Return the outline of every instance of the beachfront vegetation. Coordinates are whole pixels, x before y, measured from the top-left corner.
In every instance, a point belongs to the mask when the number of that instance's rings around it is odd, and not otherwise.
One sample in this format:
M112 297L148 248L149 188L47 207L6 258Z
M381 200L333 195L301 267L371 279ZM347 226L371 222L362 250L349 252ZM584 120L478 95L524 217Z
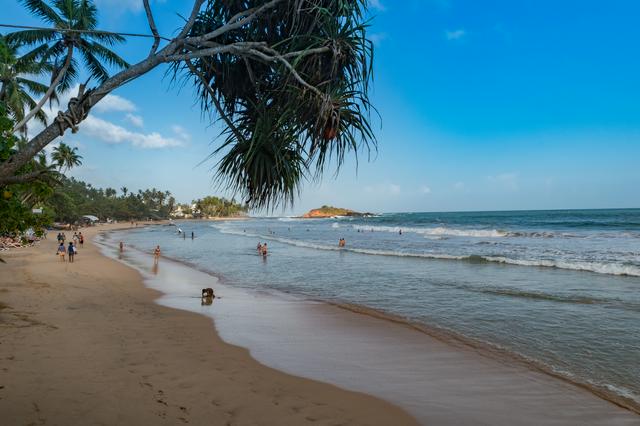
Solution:
M62 185L56 189L51 198L47 201L47 205L56 221L66 223L75 223L81 220L83 215L93 215L102 220L132 220L165 219L169 217L169 213L174 209L176 203L175 199L170 192L153 189L140 190L136 193L123 193L119 196L115 188L97 188L88 183L71 178L64 177L62 181Z
M0 188L0 236L11 235L19 235L31 228L38 231L51 222L52 216L46 213L33 210L50 197L60 182L61 177L53 164L49 164L45 155L41 154L21 167L12 178L10 182ZM13 155L25 141L12 133L15 120L4 102L0 101L0 165Z
M94 106L111 92L163 64L169 64L173 81L194 86L204 116L221 124L223 128L219 144L211 156L217 158L217 183L240 195L251 208L269 208L292 203L304 179L320 177L331 161L338 169L347 154L376 147L369 121L368 85L371 79L373 45L366 37L366 0L193 0L193 7L183 26L169 38L160 36L148 0L143 1L153 41L151 48L136 64L129 66L110 48L125 39L120 35L98 30L96 9L92 1L40 0L21 0L28 10L49 28L24 30L6 35L11 44L7 62L20 57L17 49L38 51L30 57L47 72L46 87L20 81L21 91L41 97L35 105L24 96L21 101L29 111L22 117L17 114L13 134L34 118L42 118L42 105L73 86L81 72L78 56L94 83L92 88L80 83L78 92L48 126L27 141L0 163L0 188L5 186L50 143L70 129L75 132ZM29 71L17 72L21 79ZM9 86L3 79L2 89Z
M192 204L196 207L193 210L194 217L233 217L245 215L248 209L247 206L240 205L234 200L230 200L213 196L209 196L196 200Z

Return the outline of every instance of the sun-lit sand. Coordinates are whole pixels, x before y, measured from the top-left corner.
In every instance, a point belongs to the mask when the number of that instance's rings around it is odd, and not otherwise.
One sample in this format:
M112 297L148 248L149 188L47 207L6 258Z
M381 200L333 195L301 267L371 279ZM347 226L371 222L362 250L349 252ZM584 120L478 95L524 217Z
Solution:
M136 271L103 256L90 241L93 234L105 226L82 231L88 237L74 264L61 263L55 255L56 241L49 239L36 246L2 254L8 264L0 266L0 424L5 425L48 424L70 425L107 424L143 425L148 424L271 424L275 425L324 424L374 424L387 425L414 424L415 420L399 408L374 397L341 389L331 385L292 376L261 365L250 356L247 350L224 343L215 332L210 319L193 313L169 308L153 303L160 293L144 287L140 276Z

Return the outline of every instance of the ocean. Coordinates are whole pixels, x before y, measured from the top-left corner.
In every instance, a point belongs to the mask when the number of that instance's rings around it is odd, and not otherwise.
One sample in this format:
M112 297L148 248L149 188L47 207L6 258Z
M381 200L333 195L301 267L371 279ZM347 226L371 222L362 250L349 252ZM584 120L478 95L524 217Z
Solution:
M150 253L158 243L166 256L221 277L226 284L253 291L268 291L362 309L412 324L430 334L444 336L512 358L584 386L608 398L636 408L640 407L640 209L586 210L445 213L391 213L365 217L338 217L327 219L303 219L290 217L256 218L238 221L177 221L175 226L154 226L112 233L111 241L124 241L126 246ZM265 259L256 252L257 242L268 243L269 254ZM338 248L338 239L345 238L346 247ZM177 231L178 227L186 233L186 240Z

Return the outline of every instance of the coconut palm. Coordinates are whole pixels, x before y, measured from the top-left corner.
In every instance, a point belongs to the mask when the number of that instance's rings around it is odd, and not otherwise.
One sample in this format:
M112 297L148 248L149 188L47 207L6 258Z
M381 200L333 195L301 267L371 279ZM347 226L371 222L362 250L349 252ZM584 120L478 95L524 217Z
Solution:
M103 83L109 76L105 65L120 69L128 67L127 62L108 48L117 43L124 42L124 38L119 35L101 32L90 32L97 29L97 9L91 0L51 0L49 3L43 0L21 0L26 8L33 14L60 31L33 29L15 32L8 35L7 39L27 45L46 46L44 55L55 63L51 78L51 85L40 101L20 122L18 126L24 125L31 117L37 113L56 90L61 93L69 89L79 75L79 67L76 56L80 56L91 77Z
M82 164L81 158L83 157L76 153L78 149L77 147L72 148L64 143L60 143L59 146L54 148L51 156L53 161L57 164L60 172L64 168L66 172L73 167L78 166Z
M41 46L21 56L17 55L20 47L17 42L7 40L5 36L0 36L0 102L4 103L10 118L17 122L22 121L26 111L33 109L37 104L32 95L42 96L47 92L48 86L27 77L41 75L51 71L51 64L41 58L47 46ZM46 114L40 110L35 115L35 119L46 125ZM18 129L26 132L26 125ZM51 98L55 98L55 91Z
M128 188L123 186L123 187L120 188L122 192L124 197L126 197L127 194L129 190L128 189Z

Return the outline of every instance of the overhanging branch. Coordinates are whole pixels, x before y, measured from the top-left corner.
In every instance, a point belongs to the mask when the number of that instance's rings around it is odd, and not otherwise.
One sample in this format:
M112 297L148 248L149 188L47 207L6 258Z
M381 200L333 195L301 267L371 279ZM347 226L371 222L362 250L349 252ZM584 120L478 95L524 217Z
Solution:
M154 38L154 42L151 49L149 56L155 53L159 45L160 41L160 36L157 30L156 25L154 21L153 15L149 4L149 0L143 0L143 3L149 26Z

